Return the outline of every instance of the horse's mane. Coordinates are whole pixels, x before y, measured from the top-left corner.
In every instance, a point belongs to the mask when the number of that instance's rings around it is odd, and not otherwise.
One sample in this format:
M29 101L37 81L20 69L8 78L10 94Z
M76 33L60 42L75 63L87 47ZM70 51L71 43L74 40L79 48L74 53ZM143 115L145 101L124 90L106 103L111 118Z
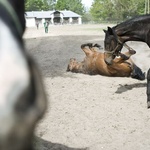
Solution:
M113 27L113 29L117 30L121 30L128 31L130 29L135 29L133 30L137 29L141 29L141 25L143 27L144 24L145 30L147 26L149 29L150 19L150 14L146 14L148 15L143 15L137 16L133 18L127 20L121 23L120 23Z

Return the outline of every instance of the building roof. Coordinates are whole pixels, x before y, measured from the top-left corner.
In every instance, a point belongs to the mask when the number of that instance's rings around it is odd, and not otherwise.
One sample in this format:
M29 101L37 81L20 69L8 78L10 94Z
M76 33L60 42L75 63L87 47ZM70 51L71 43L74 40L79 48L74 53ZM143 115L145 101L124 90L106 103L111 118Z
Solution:
M64 14L64 17L82 17L76 13L75 13L71 11L63 10L65 11L59 11Z
M57 11L30 11L28 12L26 12L26 17L29 18L51 18L51 14L52 14ZM59 12L63 14L63 17L81 17L81 16L71 11L65 10L63 11L58 11Z

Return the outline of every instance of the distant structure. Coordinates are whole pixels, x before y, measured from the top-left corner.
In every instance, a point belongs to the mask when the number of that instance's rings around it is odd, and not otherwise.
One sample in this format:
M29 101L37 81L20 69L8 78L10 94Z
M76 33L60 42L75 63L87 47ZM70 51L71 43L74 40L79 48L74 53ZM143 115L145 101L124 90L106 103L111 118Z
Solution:
M63 10L65 11L34 11L26 12L25 14L26 22L26 26L28 27L32 27L36 26L36 25L38 22L39 26L43 26L44 22L47 21L50 23L48 24L55 24L53 25L60 24L82 24L82 17L79 15L71 11Z

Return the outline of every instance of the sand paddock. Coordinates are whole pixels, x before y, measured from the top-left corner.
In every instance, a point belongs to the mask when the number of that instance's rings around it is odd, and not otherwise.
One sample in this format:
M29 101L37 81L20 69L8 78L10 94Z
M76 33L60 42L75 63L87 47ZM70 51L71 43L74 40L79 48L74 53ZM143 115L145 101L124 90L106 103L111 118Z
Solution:
M80 61L84 59L84 54L80 48L81 44L90 42L97 43L103 46L104 34L102 30L107 28L106 24L101 25L81 25L49 26L49 34L44 34L44 28L37 29L35 28L28 28L25 33L24 37L25 41L25 45L28 51L35 59L38 63L42 72L48 99L48 109L44 117L37 126L36 133L36 139L35 146L37 150L83 150L86 148L90 150L142 150L150 150L150 111L147 107L146 86L146 80L140 81L130 78L110 77L106 77L98 75L94 76L65 72L70 58L73 57ZM129 42L128 44L138 52L132 58L141 69L146 72L150 66L150 50L148 46L141 42Z

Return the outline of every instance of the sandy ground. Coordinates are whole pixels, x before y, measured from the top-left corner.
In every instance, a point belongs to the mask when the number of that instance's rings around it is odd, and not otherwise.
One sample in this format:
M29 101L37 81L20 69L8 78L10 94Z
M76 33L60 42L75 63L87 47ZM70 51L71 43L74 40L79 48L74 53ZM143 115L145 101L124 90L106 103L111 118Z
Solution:
M48 35L44 33L44 29L28 28L25 33L24 38L27 49L32 56L37 60L43 75L48 98L48 109L44 118L40 122L36 130L36 142L35 146L37 150L83 150L86 148L89 150L150 150L150 111L147 107L146 86L146 81L140 81L130 78L110 77L106 77L98 75L94 76L66 72L67 65L71 57L75 57L80 61L84 59L84 54L80 48L81 44L89 42L98 43L103 46L104 33L103 33L102 29L106 29L107 25L96 25L50 26ZM132 57L138 66L142 68L143 71L147 71L150 66L150 50L147 45L141 42L129 42L128 44L137 51L136 55Z

